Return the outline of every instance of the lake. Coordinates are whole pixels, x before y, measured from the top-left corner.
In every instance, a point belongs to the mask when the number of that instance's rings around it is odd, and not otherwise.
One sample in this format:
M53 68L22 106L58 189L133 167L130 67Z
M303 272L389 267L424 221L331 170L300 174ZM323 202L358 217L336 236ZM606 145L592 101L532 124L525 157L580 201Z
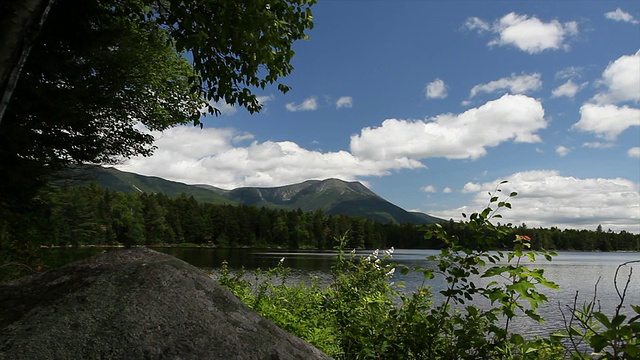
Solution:
M568 315L567 307L572 305L578 291L578 306L593 299L597 281L597 298L603 313L612 314L619 302L613 280L618 265L626 262L640 260L640 253L564 252L559 252L552 262L541 259L530 265L535 268L544 268L546 278L560 285L560 290L543 289L550 301L539 308L539 313L547 320L543 326L527 319L520 319L512 325L513 330L530 335L546 335L551 331L564 328L564 321L561 309ZM304 250L217 249L211 248L154 248L159 251L173 255L195 266L215 272L226 260L231 269L267 269L276 266L281 258L285 258L284 265L292 269L291 278L295 281L306 281L313 275L325 284L329 284L331 280L330 270L335 261L336 254L332 251ZM621 291L631 268L633 271L631 282L626 295L624 313L631 314L630 304L640 305L640 262L621 268L617 279ZM428 255L437 255L440 251L432 250L396 249L391 260L399 265L412 266L434 267L436 263L425 260ZM81 248L77 249L45 249L53 258L65 263L75 258L87 256L104 251L96 248ZM403 282L405 287L400 290L408 292L413 291L426 281L421 273L412 272L403 276L397 270L392 279L393 283ZM442 298L437 292L443 290L446 284L440 276L425 283L432 288L435 302ZM475 284L486 284L489 279L474 279ZM368 255L372 251L358 251L358 255ZM482 307L488 304L477 304Z
M529 266L544 269L546 278L560 285L560 290L542 289L550 300L538 310L547 321L543 326L527 319L521 319L511 327L516 331L525 332L529 335L544 335L550 332L564 327L564 321L561 309L568 315L568 306L573 305L574 297L578 292L578 306L593 299L597 283L597 298L603 313L612 314L619 302L613 280L618 265L627 262L640 260L640 253L564 252L559 252L552 262L547 262L543 257ZM281 258L285 258L284 265L292 269L293 279L305 280L311 274L327 284L331 279L330 270L335 260L335 253L331 251L307 251L244 249L178 248L161 248L157 250L176 256L198 267L213 270L220 268L223 261L227 261L231 269L239 269L243 267L248 270L259 268L264 269L276 266ZM618 283L621 292L629 274L629 269L633 270L631 281L626 296L624 312L631 313L630 304L640 305L640 262L620 268ZM392 261L400 265L433 268L436 263L425 260L428 255L438 255L438 250L395 249ZM421 273L413 272L403 275L396 271L391 281L404 283L404 291L411 292L426 281ZM443 290L446 284L440 276L424 283L431 287L436 302L439 297L438 291ZM487 284L489 279L474 279L475 284ZM358 255L368 255L372 251L358 251ZM488 304L477 304L482 307Z

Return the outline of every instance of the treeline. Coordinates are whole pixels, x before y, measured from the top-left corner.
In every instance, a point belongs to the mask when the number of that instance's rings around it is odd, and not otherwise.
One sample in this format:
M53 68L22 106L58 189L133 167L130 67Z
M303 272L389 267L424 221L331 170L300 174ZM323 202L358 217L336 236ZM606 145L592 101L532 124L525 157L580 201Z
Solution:
M336 238L347 233L347 248L440 248L445 245L437 238L425 239L425 235L430 229L422 225L380 223L360 217L341 215L328 215L320 210L308 212L239 205L218 205L198 202L192 197L182 196L172 199L162 194L130 194L110 191L93 184L85 187L63 186L49 188L38 197L38 210L31 209L28 218L15 214L5 214L4 231L0 226L0 239L3 232L13 238L41 245L124 245L199 244L226 247L267 247L332 249ZM612 251L626 250L640 251L640 235L625 232L573 230L530 228L523 225L513 229L513 234L531 236L533 247L551 250ZM475 238L472 230L462 223L450 221L442 224L445 230L459 239L460 245L472 248L477 246L469 240ZM492 244L496 248L509 248L513 244Z

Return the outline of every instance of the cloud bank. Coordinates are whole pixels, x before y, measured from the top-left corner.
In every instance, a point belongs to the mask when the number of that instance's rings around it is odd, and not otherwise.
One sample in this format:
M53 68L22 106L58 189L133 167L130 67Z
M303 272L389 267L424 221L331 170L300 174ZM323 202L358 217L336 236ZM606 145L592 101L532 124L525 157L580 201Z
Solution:
M397 159L421 159L437 157L452 159L476 159L485 155L488 147L494 147L506 141L533 143L542 141L535 132L547 126L542 105L538 100L522 95L505 95L476 108L470 109L460 114L442 114L426 121L389 119L384 121L380 127L369 127L362 129L360 134L351 136L350 151L360 159L368 159L378 161L391 161Z
M535 170L515 173L503 179L497 179L484 183L467 183L461 191L475 194L471 205L439 212L430 212L431 215L447 218L460 219L463 212L468 214L482 210L488 202L487 192L492 191L501 180L508 180L501 187L503 195L514 191L519 194L510 200L514 208L501 212L503 218L498 220L503 223L509 222L518 225L524 222L530 227L584 228L594 230L599 224L605 229L632 231L636 233L640 232L640 183L621 178L579 178L571 176L563 176L558 170Z

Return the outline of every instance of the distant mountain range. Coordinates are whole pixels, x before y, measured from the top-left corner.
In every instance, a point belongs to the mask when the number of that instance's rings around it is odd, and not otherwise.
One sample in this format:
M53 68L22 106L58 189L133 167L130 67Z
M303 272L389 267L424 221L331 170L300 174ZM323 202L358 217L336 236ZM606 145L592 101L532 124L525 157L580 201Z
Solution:
M110 190L131 193L163 193L170 197L177 197L184 193L200 202L237 205L241 204L293 210L300 209L304 211L322 210L329 215L343 214L353 216L361 216L375 221L403 223L428 224L444 221L443 220L423 213L407 211L387 201L367 188L359 182L348 182L337 179L311 180L296 184L277 187L244 187L227 190L208 185L189 185L156 177L146 176L104 167L84 167L72 171L70 178L84 182L94 180L101 186Z

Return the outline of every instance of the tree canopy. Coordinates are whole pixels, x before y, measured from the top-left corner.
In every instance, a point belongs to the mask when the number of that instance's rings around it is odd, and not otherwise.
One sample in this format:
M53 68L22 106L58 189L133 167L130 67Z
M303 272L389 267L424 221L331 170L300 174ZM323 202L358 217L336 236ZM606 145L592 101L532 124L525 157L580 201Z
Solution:
M260 111L260 106L252 89L265 87L291 72L292 42L305 37L304 31L312 27L310 7L315 0L279 0L273 1L249 0L161 0L58 0L54 4L25 64L0 127L0 171L5 177L0 188L0 202L21 203L46 181L46 176L73 163L110 163L130 156L151 154L153 138L145 129L162 130L175 125L193 122L198 124L202 109L217 112L209 103L213 100L246 107L250 112ZM289 87L278 83L278 90L285 92Z

